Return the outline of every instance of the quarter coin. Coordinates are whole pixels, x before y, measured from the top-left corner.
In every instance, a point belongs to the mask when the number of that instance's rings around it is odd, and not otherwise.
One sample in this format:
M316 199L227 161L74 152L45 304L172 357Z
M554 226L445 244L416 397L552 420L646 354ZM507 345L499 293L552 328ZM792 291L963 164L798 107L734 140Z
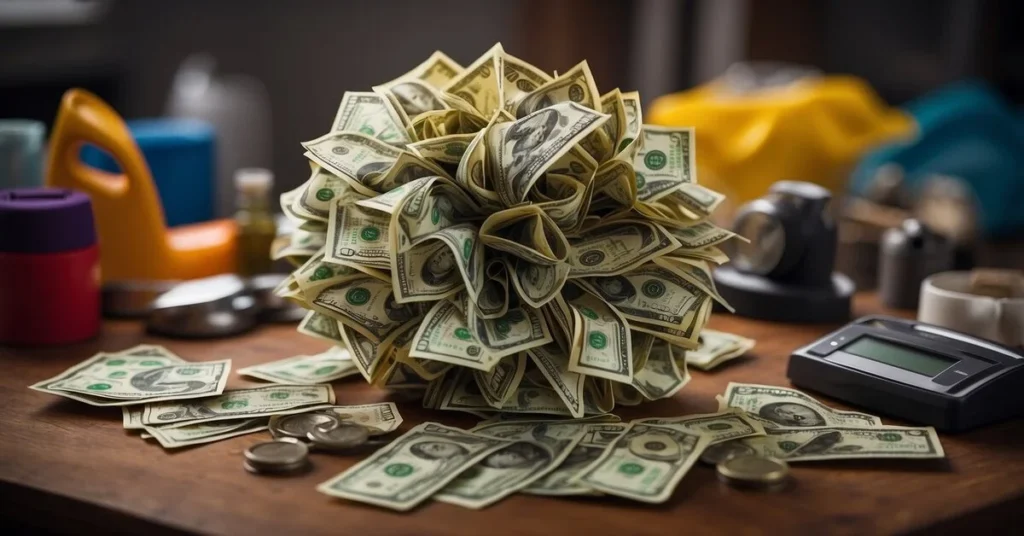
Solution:
M788 464L782 460L765 456L744 454L731 457L717 464L717 472L719 479L731 485L751 487L759 489L775 489L782 486L787 482L790 472Z

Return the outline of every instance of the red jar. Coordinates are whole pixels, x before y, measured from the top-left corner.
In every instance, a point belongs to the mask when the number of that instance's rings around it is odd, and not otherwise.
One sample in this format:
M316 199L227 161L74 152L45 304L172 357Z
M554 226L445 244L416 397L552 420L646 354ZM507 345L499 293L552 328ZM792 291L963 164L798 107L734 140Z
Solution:
M0 344L25 345L47 345L77 342L96 336L100 327L100 288L99 255L91 205L87 195L72 190L38 188L0 190Z

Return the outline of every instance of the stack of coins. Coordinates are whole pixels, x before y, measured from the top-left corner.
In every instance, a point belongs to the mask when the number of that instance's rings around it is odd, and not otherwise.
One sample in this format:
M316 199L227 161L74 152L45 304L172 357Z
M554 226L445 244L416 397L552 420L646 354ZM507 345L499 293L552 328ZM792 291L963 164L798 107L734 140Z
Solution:
M700 461L707 464L716 466L726 460L739 455L750 455L755 454L755 450L739 441L727 441L712 445L706 448L700 457Z
M308 457L308 448L304 443L293 438L286 437L267 442L258 443L248 448L244 453L245 458L243 465L247 471L258 474L276 474L280 475L300 473L309 468Z
M778 459L765 456L746 454L740 454L726 459L717 464L717 473L720 480L732 486L746 488L762 490L778 490L783 488L787 485L790 471L787 463Z
M337 422L333 425L322 425L313 427L307 434L307 438L317 450L321 450L333 452L344 452L353 450L366 444L369 438L369 431L366 427L359 424L347 422Z
M271 435L277 438L291 438L298 439L303 441L307 440L307 435L314 427L321 426L332 428L336 426L340 423L340 419L332 415L324 413L301 413L299 414L287 415L274 420L270 428Z

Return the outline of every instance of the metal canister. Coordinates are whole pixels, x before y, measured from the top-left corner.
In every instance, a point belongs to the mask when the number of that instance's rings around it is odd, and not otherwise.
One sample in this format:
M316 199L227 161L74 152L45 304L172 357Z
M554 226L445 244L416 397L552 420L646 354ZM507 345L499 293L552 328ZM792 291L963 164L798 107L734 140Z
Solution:
M880 247L879 266L879 291L883 304L889 307L904 309L916 309L919 301L921 283L930 275L951 269L953 265L955 246L948 240L929 229L917 219L910 218L904 221L897 227L890 228L883 234Z

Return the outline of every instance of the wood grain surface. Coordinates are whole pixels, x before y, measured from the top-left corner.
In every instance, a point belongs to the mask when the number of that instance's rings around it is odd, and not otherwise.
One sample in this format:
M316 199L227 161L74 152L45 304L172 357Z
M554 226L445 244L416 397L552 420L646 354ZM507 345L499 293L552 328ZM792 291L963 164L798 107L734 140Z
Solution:
M608 497L559 499L518 494L481 512L430 502L406 514L323 496L314 487L362 458L312 454L312 472L289 478L256 476L242 469L242 450L269 437L265 432L169 452L122 429L119 408L99 408L29 390L27 386L57 373L99 351L117 351L143 342L163 345L190 361L232 358L233 369L325 349L327 344L296 333L291 326L265 327L242 337L209 341L170 340L147 336L136 322L107 322L99 339L71 347L44 349L0 348L0 504L6 528L43 529L51 533L210 534L401 534L434 535L565 534L612 535L729 533L734 534L860 534L1009 529L1020 529L1024 502L1024 422L1017 420L958 435L941 435L947 460L810 462L793 466L794 485L785 491L769 493L736 490L716 481L714 469L700 464L691 470L665 505L649 506ZM707 374L693 369L691 383L672 399L615 410L624 419L710 412L716 409L715 397L730 381L789 385L784 373L790 352L836 327L771 324L715 314L710 326L757 339L758 345L748 355ZM334 383L338 404L356 404L395 399L405 420L402 431L426 419L468 428L478 419L457 413L420 409L418 401L403 401L354 377ZM872 296L858 296L856 315L884 312ZM228 388L256 385L233 373ZM886 424L906 424L885 417ZM846 407L819 396L836 407Z

